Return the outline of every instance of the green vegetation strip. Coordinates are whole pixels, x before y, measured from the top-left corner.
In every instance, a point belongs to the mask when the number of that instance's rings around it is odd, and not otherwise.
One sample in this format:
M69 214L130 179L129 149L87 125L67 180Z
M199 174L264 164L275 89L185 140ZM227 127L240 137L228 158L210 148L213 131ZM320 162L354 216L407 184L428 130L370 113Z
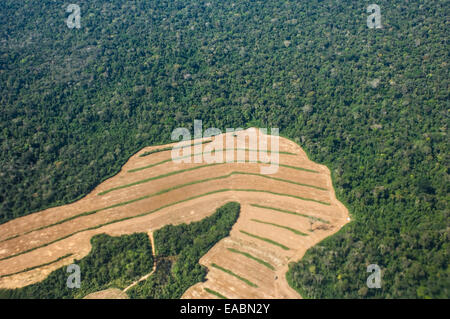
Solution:
M65 239L82 232L93 230L112 224L120 222L131 219L145 216L159 211L168 207L176 205L187 201L192 200L217 193L229 191L233 191L230 189L222 189L220 190L214 191L199 195L195 196L182 200L169 204L163 206L151 211L134 216L125 217L120 219L115 220L102 224L81 230L72 233L50 242L44 244L13 255L8 256L0 259L0 261L6 260L23 254L28 253L37 249L45 247Z
M314 199L306 198L294 195L279 193L274 192L270 191L261 190L249 189L234 189L234 191L243 192L261 192L271 194L273 195L284 196L299 199L305 201L310 201L325 205L329 206L332 204Z
M302 167L298 167L284 164L282 164L280 162L279 166L282 167L294 169L308 172L320 174L320 172L315 170L303 168Z
M228 299L228 298L219 293L218 292L208 288L204 288L204 290L211 294L216 296L220 298L221 299Z
M114 287L122 290L146 274L154 265L151 243L146 233L134 233L136 234L113 237L103 234L95 235L89 240L92 246L88 255L75 261L82 271L81 286L77 289L67 289L66 282L69 275L65 266L73 261L75 255L50 266L35 270L33 272L45 269L51 271L44 280L16 289L0 289L0 299L75 299L82 298L91 293ZM54 270L47 269L48 267L57 268Z
M275 269L272 265L267 262L256 257L248 253L240 251L236 249L232 248L228 248L228 250L234 253L240 254L250 259L254 260L259 263L272 270L276 270Z
M7 238L3 240L0 240L0 244L1 242L5 242L21 236L21 234L18 234Z
M289 227L276 224L255 219L251 219L252 221L263 224L269 225L280 228L288 230L294 233L295 234L303 236L308 236L308 235L297 230Z
M128 173L131 173L143 170L157 166L161 165L165 163L171 162L172 160L170 159L166 159L168 160L165 160L152 164L146 166L133 169L129 170L128 169Z
M217 165L219 165L219 163L211 163L213 164L208 164L189 168L181 170L171 172L153 177L142 180L132 183L123 185L109 189L98 194L99 195L101 196L113 191L126 188L137 185L145 183L159 179L179 174L186 172L195 170L200 169L205 167L209 167Z
M231 275L235 277L244 282L250 286L256 288L258 288L258 286L247 279L244 278L236 274L230 270L227 269L217 265L218 264L212 263L211 266L222 271Z
M172 159L167 159L162 161L144 166L129 170L128 169L128 173L132 173L151 168L167 163L172 161L173 160ZM298 167L278 163L279 166L308 172L315 173L320 173L319 171ZM179 160L192 157L203 154L204 153L197 153L195 154L187 155L179 157L173 159L174 160ZM287 152L273 152L276 153L288 155L296 155L298 154ZM229 150L233 150L231 149L223 149L219 150L216 150L216 152ZM268 164L261 161L257 161L254 163L263 164ZM256 150L250 150L246 149L246 150L251 151L258 151ZM220 164L228 164L226 163L217 163ZM276 162L271 164L276 165ZM241 149L239 150L243 150L245 149Z
M298 155L295 153L284 151L269 151L271 150L266 151L255 149L237 148L227 148L225 149L221 149L215 150L214 149L212 153L216 152L234 150L240 151L259 152L271 154L272 153L276 154L293 155Z
M178 189L188 186L216 180L224 179L229 177L233 175L252 175L275 180L283 182L305 186L310 187L315 187L308 185L273 177L266 175L256 173L252 173L235 171L229 174L217 177L214 177L182 184L147 195L134 199L127 201L119 203L95 210L82 213L62 220L49 225L43 226L26 232L21 235L24 235L37 231L52 227L78 218L87 216L95 214L102 211L123 206L139 201L143 200L160 195ZM303 200L310 201L314 201L326 205L330 204L323 202L312 199L303 198L298 196L278 193L267 191L261 191L273 194L283 196L287 196ZM0 243L19 237L20 235L16 235L0 241ZM278 209L266 207L252 204L252 206L276 210ZM291 212L289 213L311 218L313 217L305 215L296 213ZM257 192L260 190L241 190L237 189L236 191L242 191ZM323 222L328 223L328 222L321 220ZM287 210L282 212L288 212Z
M14 273L3 275L0 276L0 280L2 278L9 277L15 275L33 270L39 268L44 267L57 262L64 259L69 257L73 255L72 253L68 254L67 254L53 261L43 264L31 267L25 269Z
M308 201L314 201L319 202L319 201L304 198L293 195L272 192L270 191L250 189L222 189L214 191L208 192L203 194L191 197L172 203L163 206L149 212L143 213L138 215L126 217L95 226L74 232L65 236L50 242L7 257L1 258L0 261L12 258L47 246L82 232L93 230L112 224L135 218L142 217L156 212L166 208L172 206L191 200L218 193L233 191L238 192L253 192L266 193L275 195L295 198ZM149 195L123 203L116 204L110 207L116 207L121 206L140 200L144 198L148 198L156 194L170 191L171 189L183 187L181 185L150 195ZM91 214L100 211L99 209L98 211L90 212L88 213ZM198 181L187 184L194 184L200 181ZM320 202L325 205L329 205L331 204ZM86 216L87 212L80 215ZM217 178L212 178L208 180L216 179ZM74 220L75 217L69 218ZM285 248L290 249L284 246L282 246ZM273 242L274 243L280 245L280 244ZM103 210L108 208L104 208Z
M290 250L290 248L283 245L270 239L263 237L258 236L247 232L242 230L240 230L240 232L254 238L264 241L282 248L284 250Z
M189 168L171 172L142 180L128 184L123 185L112 188L104 191L98 194L100 196L116 190L122 189L141 184L156 180L175 175L204 168L206 167L210 167L223 164L221 163L213 163L211 164L202 165ZM313 188L325 191L328 189L313 185L301 183L296 182L278 178L262 174L246 172L238 172L241 174L253 175L260 176L274 180L286 182L286 181L292 184Z
M308 184L300 183L289 180L273 177L267 175L255 173L245 172L238 172L239 174L246 175L251 175L258 176L273 180L285 182L301 186L317 189L325 191L327 191L327 189L326 188L322 188L317 186Z
M251 204L251 206L259 208L271 210L280 212L284 213L289 214L300 216L318 221L323 222L321 223L329 224L329 221L322 219L321 218L308 215L295 212L287 210L277 208L266 206L261 205L257 204Z
M167 147L165 148L157 149L146 152L139 155L139 157L142 157L149 156L149 155L161 152L168 151L172 149L172 147Z
M209 143L213 142L210 140L208 141L204 141L195 143L191 143L190 145L167 147L159 149L149 151L141 154L139 157L143 157L156 153L167 151L174 149L180 149L186 147L191 147L197 145Z

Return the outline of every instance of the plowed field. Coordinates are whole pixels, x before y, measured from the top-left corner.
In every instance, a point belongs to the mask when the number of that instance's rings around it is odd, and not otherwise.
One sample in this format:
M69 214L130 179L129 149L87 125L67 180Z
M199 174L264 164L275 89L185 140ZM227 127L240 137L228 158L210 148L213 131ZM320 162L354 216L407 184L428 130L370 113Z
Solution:
M310 161L303 150L292 141L280 137L279 144L279 170L273 175L261 175L260 167L269 165L260 163L176 163L171 160L171 150L163 150L173 145L147 147L129 159L117 175L102 183L83 199L68 205L52 208L13 220L0 226L0 288L13 288L22 287L42 280L52 271L87 255L91 249L90 240L95 234L104 233L114 236L139 232L152 232L168 224L178 224L201 220L229 201L241 202L241 214L230 235L211 249L200 261L209 270L206 282L195 285L186 291L183 298L218 298L211 290L227 298L301 298L287 283L285 277L289 262L299 260L307 249L340 229L348 220L348 211L335 197L329 171L326 167ZM211 145L201 143L191 148L205 148ZM155 150L161 150L145 156L139 156Z

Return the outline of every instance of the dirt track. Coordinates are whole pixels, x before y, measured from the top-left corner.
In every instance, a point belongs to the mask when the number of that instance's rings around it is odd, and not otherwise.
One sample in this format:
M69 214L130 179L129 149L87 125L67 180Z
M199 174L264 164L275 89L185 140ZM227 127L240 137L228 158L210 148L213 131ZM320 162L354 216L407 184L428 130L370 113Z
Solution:
M328 168L309 161L303 150L293 142L280 137L280 152L288 152L296 154L280 154L279 160L281 164L317 171L318 173L281 166L276 174L265 176L259 175L262 164L248 163L225 163L218 165L175 163L171 161L134 172L128 171L171 159L171 151L158 152L142 158L138 155L150 150L163 148L167 146L148 147L139 152L126 163L119 174L101 184L91 193L75 203L46 210L14 220L0 226L0 277L51 262L70 253L70 257L40 268L14 275L0 278L0 288L12 288L21 287L44 279L52 271L87 255L91 249L90 240L95 234L104 233L115 236L137 232L150 232L169 224L198 221L212 214L217 208L230 201L239 201L242 207L241 214L229 237L219 243L201 259L201 263L209 268L206 282L193 286L184 294L183 298L215 298L203 289L209 288L229 298L300 298L298 294L289 287L285 279L288 262L299 260L308 248L340 229L347 221L348 211L335 197ZM286 210L320 218L329 222L328 224L316 221L311 232L309 218L254 206L252 204ZM210 266L213 262L256 284L258 288L251 287L241 280ZM269 263L275 271L241 254L232 252L227 248L233 248ZM276 242L289 248L285 250L275 245L244 234L241 230ZM98 194L108 190L158 176L159 178L132 186L111 191L103 195ZM301 236L278 226L287 226L308 235ZM139 198L140 200L107 209L103 208ZM83 217L78 214L104 209ZM259 192L247 191L251 189L275 193ZM193 170L174 173L189 168ZM116 222L124 217L129 219ZM200 196L215 191L216 193Z

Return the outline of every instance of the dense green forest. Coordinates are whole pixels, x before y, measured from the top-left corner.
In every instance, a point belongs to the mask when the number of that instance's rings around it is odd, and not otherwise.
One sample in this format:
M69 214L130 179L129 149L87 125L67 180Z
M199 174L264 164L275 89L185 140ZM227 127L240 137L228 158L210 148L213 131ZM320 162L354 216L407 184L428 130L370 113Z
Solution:
M231 2L215 0L76 0L81 8L81 29L69 29L65 24L67 4L50 0L2 0L0 4L0 106L0 223L44 208L71 202L86 194L102 181L117 172L129 157L144 146L170 142L171 131L177 127L192 127L194 119L202 119L204 127L279 127L281 134L299 143L313 160L326 165L331 169L337 196L351 210L352 222L335 235L309 250L301 262L291 266L288 277L292 285L306 297L406 298L449 297L449 163L448 122L449 0L378 0L374 1L334 0L239 0ZM378 264L383 270L382 289L366 289L367 268L368 264ZM366 7L373 2L381 7L383 29L368 29Z
M141 282L132 288L127 292L131 298L171 299L180 298L187 289L199 282L204 281L207 273L207 269L199 264L199 259L204 255L219 241L229 235L232 227L239 217L240 207L239 203L231 202L217 209L213 215L198 222L194 222L189 224L183 224L175 226L171 225L166 226L156 231L154 235L157 262L155 273L150 276L147 280Z
M151 271L153 267L153 259L152 250L149 238L146 234L140 234L126 235L118 237L111 237L105 234L95 236L91 239L92 249L89 255L73 263L80 267L81 283L81 288L68 288L67 283L68 277L72 274L67 272L67 267L63 267L51 273L46 279L41 282L18 289L10 290L0 289L0 299L7 299L11 298L24 299L51 299L82 298L91 293L114 287L123 289L133 282Z

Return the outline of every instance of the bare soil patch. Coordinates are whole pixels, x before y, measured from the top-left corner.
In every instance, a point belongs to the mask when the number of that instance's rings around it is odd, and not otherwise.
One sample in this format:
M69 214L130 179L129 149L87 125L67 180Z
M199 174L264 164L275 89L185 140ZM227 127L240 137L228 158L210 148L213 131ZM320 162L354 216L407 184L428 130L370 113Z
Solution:
M120 289L115 288L112 288L108 289L90 294L84 297L83 299L129 299L128 295L120 290Z
M260 176L260 168L268 165L259 163L223 163L219 165L205 165L208 163L175 163L171 161L171 151L164 151L142 157L138 155L167 145L145 148L129 159L120 172L97 187L83 199L71 204L46 210L13 220L0 226L0 276L17 272L46 263L71 253L71 257L50 265L0 279L0 288L16 288L25 286L45 279L51 271L71 263L74 258L81 259L91 251L90 239L97 234L104 233L115 236L140 232L152 232L168 224L187 223L200 220L214 213L217 208L230 201L241 202L241 214L230 235L211 249L199 262L209 269L206 282L195 285L186 291L183 298L217 298L204 289L208 288L228 298L301 298L287 283L285 277L289 262L298 261L310 247L339 230L348 220L348 211L335 197L328 168L310 161L303 150L292 141L280 137L280 152L290 152L279 154L279 163L293 167L281 166L276 174ZM311 225L309 218L256 207L250 204L257 204L316 217L327 220L327 224L317 221ZM257 288L251 287L241 280L210 266L213 262L256 284ZM234 248L270 263L276 270L271 270L260 263L243 255L231 252L228 248ZM147 182L111 191L102 196L98 193L159 176L163 176ZM246 235L241 230L286 246L290 250L284 250L269 242ZM112 298L114 294L108 290L89 295ZM308 235L300 236L288 230L267 223L293 228ZM159 165L133 172L131 170L148 166L154 164ZM204 167L172 174L177 171L204 166ZM266 223L256 223L255 219Z

